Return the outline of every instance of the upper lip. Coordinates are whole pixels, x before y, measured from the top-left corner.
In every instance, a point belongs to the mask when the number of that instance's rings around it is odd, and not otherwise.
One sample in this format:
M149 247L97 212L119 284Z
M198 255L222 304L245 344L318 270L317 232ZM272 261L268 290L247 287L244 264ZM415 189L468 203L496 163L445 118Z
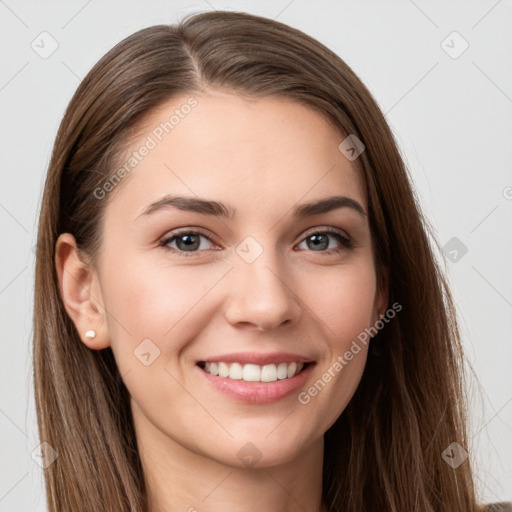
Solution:
M309 358L297 354L285 352L262 353L252 352L245 352L241 353L236 353L222 354L217 356L213 356L199 361L197 362L227 362L245 364L256 364L261 366L274 363L274 364L295 362L300 363L305 363L314 362Z

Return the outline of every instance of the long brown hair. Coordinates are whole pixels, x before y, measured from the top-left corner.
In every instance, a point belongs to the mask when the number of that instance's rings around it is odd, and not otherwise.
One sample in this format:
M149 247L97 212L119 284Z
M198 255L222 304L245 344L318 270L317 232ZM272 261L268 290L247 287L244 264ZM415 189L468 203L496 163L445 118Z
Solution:
M345 411L325 435L323 498L331 511L366 512L474 512L478 511L469 459L454 469L441 455L453 441L467 448L463 358L453 302L442 272L435 259L430 228L421 213L404 164L387 123L371 94L344 61L317 41L299 31L272 20L242 13L214 12L190 16L177 25L161 25L143 29L120 42L99 61L80 84L67 109L59 129L47 175L39 223L35 285L34 340L34 385L40 438L56 450L60 457L44 471L49 512L148 511L148 497L131 416L128 394L109 348L97 351L86 348L62 304L54 261L56 241L60 233L73 233L80 249L94 262L101 245L101 219L108 197L99 201L94 193L116 170L120 154L146 115L168 99L183 93L194 94L209 86L255 96L281 95L293 99L318 111L345 135L355 134L367 147L357 160L366 186L371 231L375 244L379 277L389 276L389 305L398 302L403 310L370 341L372 349L360 385Z

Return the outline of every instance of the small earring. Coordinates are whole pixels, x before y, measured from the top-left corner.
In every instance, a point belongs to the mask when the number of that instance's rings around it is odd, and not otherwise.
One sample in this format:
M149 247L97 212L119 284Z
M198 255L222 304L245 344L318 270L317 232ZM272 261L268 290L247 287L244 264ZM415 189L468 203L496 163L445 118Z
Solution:
M94 330L90 330L85 333L85 337L90 340L94 339L96 336L96 332Z

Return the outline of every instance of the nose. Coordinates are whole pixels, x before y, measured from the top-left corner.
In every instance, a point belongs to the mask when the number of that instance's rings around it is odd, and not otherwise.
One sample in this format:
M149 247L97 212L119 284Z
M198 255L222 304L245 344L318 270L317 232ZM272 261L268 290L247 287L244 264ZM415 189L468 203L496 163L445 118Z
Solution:
M249 324L263 331L272 330L282 325L295 323L300 316L302 309L291 273L286 271L285 262L269 249L265 249L261 255L255 262L248 263L236 255L235 265L229 276L229 295L226 301L227 306L225 312L226 319L233 325Z

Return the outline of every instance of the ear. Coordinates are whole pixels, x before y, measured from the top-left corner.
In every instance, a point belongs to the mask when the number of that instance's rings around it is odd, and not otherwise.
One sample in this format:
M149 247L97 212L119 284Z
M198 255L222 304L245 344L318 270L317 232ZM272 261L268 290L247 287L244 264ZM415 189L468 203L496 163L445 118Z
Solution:
M74 236L69 233L59 235L56 246L55 264L59 283L59 287L64 306L68 314L73 321L83 343L91 349L98 350L110 346L110 339L108 333L108 325L106 319L106 313L101 294L101 289L97 273L91 265L81 259ZM93 329L97 335L92 339L86 338L85 333Z

